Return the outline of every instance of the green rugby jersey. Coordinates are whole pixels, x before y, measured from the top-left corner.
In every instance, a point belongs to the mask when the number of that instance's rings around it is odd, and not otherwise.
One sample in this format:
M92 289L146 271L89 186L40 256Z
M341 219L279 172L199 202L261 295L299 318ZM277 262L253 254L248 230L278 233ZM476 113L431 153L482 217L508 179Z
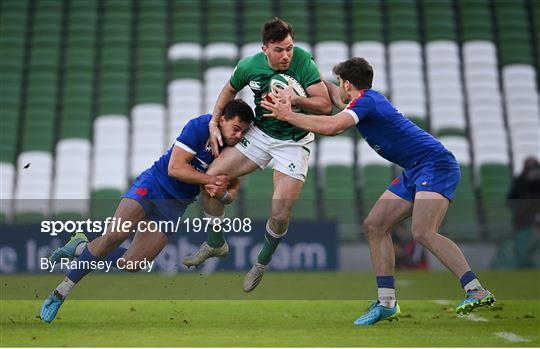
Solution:
M269 90L271 80L277 75L285 76L291 78L297 82L305 91L308 87L321 81L320 75L317 67L311 54L304 50L298 47L294 47L293 52L293 56L288 70L284 71L274 70L268 65L266 57L263 52L245 58L239 61L231 77L230 82L235 90L239 91L247 85L254 92L255 112L255 119L254 124L271 137L282 140L287 140L291 139L296 140L302 139L308 132L294 126L289 123L261 116L270 112L260 106L261 100L265 97Z

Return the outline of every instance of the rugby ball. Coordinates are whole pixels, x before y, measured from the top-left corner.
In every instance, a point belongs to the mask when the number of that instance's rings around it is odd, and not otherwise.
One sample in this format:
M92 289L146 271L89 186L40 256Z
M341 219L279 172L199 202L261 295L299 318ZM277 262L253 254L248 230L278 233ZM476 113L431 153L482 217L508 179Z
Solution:
M269 91L275 93L279 89L286 89L289 85L289 80L291 83L291 85L296 95L304 97L308 97L307 96L306 92L300 83L295 79L285 74L277 74L272 77L268 86L268 92L262 97L271 103L273 101L268 94ZM293 105L292 110L299 113L300 109L294 106Z

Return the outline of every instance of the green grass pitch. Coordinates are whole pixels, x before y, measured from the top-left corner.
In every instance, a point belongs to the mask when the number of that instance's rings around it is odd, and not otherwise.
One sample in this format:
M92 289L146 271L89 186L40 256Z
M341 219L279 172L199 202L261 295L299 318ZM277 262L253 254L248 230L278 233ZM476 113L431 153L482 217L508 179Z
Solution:
M385 322L366 328L355 327L352 323L365 309L376 293L372 273L268 273L259 288L251 294L241 292L242 273L221 273L206 276L195 273L167 276L155 274L94 274L81 282L63 306L56 321L51 324L42 323L37 316L44 296L61 280L62 275L1 275L0 346L122 346L247 346L251 347L350 346L457 346L477 347L540 346L540 275L538 271L480 272L481 281L494 292L498 300L496 306L479 310L469 317L459 317L452 312L463 296L455 279L449 273L429 272L401 272L397 274L397 290L403 314L399 321Z

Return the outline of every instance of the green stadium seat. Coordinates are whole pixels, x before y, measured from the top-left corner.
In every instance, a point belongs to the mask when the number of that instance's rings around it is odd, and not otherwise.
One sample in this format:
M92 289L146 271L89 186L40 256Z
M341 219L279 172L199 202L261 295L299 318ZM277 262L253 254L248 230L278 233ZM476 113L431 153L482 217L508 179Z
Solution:
M359 236L356 194L356 187L353 172L354 163L353 156L354 143L352 139L344 136L330 138L323 138L319 143L319 159L322 190L322 201L324 217L326 219L338 221L338 233L341 240L357 240Z
M92 192L91 197L91 213L92 219L96 220L101 219L105 219L113 216L120 201L121 196L123 193L117 190L100 190Z
M510 184L511 174L507 165L493 164L485 164L480 167L480 193L482 200L482 204L488 236L492 239L499 239L504 236L509 234L511 230L511 217L510 212L506 205L506 195Z
M295 41L300 42L311 43L311 38L309 16L309 6L307 0L292 1L284 0L277 0L278 16L292 25L295 32Z
M262 171L256 171L247 176L245 180L242 184L245 192L245 210L246 216L254 220L266 220L270 216L272 203L273 179L273 171L269 168Z

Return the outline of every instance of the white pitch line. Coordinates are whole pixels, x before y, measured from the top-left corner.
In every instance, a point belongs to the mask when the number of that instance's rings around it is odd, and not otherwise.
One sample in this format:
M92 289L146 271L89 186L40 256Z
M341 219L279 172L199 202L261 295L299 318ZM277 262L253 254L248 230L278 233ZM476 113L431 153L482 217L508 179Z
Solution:
M518 335L514 333L510 332L498 332L494 334L496 335L496 336L509 341L512 342L530 342L530 339L525 338Z
M465 316L467 319L475 322L488 322L488 320L482 317L478 316L474 314L469 314Z
M452 303L448 300L434 300L435 303L441 305L448 305Z

